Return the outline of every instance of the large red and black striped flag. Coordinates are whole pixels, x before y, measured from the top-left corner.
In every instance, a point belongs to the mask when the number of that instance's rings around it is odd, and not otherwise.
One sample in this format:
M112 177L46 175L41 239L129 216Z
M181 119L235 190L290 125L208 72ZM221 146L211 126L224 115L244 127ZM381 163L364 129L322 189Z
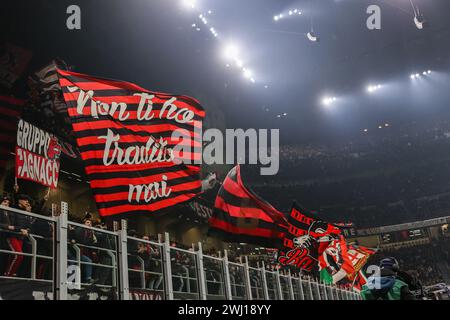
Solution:
M100 214L104 216L127 213L143 213L154 212L189 200L201 192L201 183L199 178L201 155L201 137L202 123L205 113L198 101L190 97L149 91L131 83L94 77L57 69L60 84L86 171ZM179 150L180 145L185 149Z
M4 96L0 95L0 173L3 173L9 160L12 159L11 152L13 152L16 144L17 136L17 127L19 119L21 115L23 106L24 104L24 100L8 96Z
M242 181L240 171L240 166L238 165L229 172L222 185L215 200L215 205L213 217L209 219L209 235L218 237L229 242L238 242L254 244L264 246L270 248L277 248L281 244L287 223L284 215L268 203L260 198L249 189L245 187Z

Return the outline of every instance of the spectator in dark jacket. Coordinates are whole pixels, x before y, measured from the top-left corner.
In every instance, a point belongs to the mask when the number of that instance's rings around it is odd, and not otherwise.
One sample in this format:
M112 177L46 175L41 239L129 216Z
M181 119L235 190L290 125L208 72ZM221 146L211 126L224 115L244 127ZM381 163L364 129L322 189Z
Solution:
M85 247L88 246L93 246L97 243L97 239L95 235L93 230L88 228L77 227L68 234L71 236L71 244L79 244L80 252L81 269L83 278L81 279L85 283L89 283L93 282L92 276L93 272L93 268L92 264L93 262L93 258L97 256L92 249ZM76 260L75 250L68 250L69 260ZM91 227L93 222L89 219L85 219L83 222L86 227Z
M114 236L103 232L95 232L95 236L97 239L97 247L105 249L105 250L98 250L98 262L103 265L112 266L112 258L106 250L110 250L115 250L116 245ZM97 283L102 285L111 284L112 276L112 269L107 267L96 267L94 273L95 277L98 281ZM97 224L96 228L107 230L106 225L102 224Z
M6 265L4 276L11 277L16 277L19 269L22 264L24 259L23 251L24 242L28 235L30 230L32 219L31 217L25 215L4 210L2 213L2 222L1 224L5 226L5 231L7 231L6 240L7 246L10 251L19 253L10 256ZM31 212L30 198L27 196L22 194L17 197L17 204L15 208L26 211ZM7 203L6 198L5 200L3 203Z

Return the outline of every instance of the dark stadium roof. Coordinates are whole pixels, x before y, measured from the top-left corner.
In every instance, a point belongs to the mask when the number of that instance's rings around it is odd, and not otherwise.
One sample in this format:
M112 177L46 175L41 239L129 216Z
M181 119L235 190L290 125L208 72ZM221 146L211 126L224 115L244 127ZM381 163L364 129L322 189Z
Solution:
M447 114L449 92L446 87L450 65L450 20L448 16L450 5L448 0L423 1L415 0L428 23L426 29L418 30L413 21L413 12L409 0L376 1L381 8L382 30L369 31L366 26L366 8L375 1L363 0L282 1L276 0L198 0L198 8L192 10L182 6L181 1L153 0L120 1L116 0L76 1L82 11L82 31L70 31L65 26L67 15L66 8L75 1L31 1L18 0L5 5L10 19L3 28L8 40L32 49L35 55L34 67L42 66L56 56L61 57L77 71L134 82L149 89L193 95L226 113L228 127L280 127L284 144L292 142L329 141L333 138L346 139L349 135L359 135L364 128L374 128L381 123L397 123L420 119L426 114ZM224 46L231 42L238 44L245 63L254 72L255 84L245 79L238 70L227 68L223 55ZM304 12L302 16L274 21L273 16L297 7ZM408 75L428 69L434 71L428 80L413 82ZM319 42L309 42L305 34L310 30L310 13L313 14L314 30L319 36ZM337 102L329 109L322 107L321 100L324 95L337 96ZM383 90L373 95L366 94L366 86L374 83L383 85ZM207 27L203 26L198 13L210 11ZM218 35L216 39L209 30L210 24ZM202 28L196 31L197 24Z

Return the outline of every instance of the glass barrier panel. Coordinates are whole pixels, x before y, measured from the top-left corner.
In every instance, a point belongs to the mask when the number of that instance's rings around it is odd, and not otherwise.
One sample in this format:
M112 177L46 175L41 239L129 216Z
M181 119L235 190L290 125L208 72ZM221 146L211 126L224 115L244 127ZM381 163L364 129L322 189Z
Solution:
M331 290L332 292L332 296L334 300L339 300L338 293L338 291L336 287L332 287Z
M170 255L172 275L172 282L174 297L174 299L189 300L196 300L200 299L199 284L197 269L197 259L196 253L187 250L171 247L170 250Z
M68 225L68 245L67 249L68 269L68 300L115 300L119 299L118 288L118 253L117 248L118 236L111 232L86 225L82 225L71 222Z
M323 299L319 293L320 292L319 285L314 281L310 281L312 292L312 299L315 300L323 300Z
M302 278L301 283L304 295L305 300L313 300L314 298L314 297L311 292L312 290L312 285L310 286L309 280L303 279Z
M280 275L280 280L282 295L282 299L285 300L292 300L290 289L289 281L289 277L284 275Z
M328 300L329 298L327 294L325 285L323 284L318 284L321 300Z
M251 285L252 300L264 300L263 279L261 270L250 267L249 267L250 287Z
M245 266L241 264L233 263L229 262L228 265L230 277L231 293L233 300L244 300L248 298L247 296L246 285Z
M301 281L301 279L296 277L292 277L292 283L294 295L294 300L304 300L304 294L303 287Z
M127 240L128 270L128 274L130 298L133 300L161 300L165 299L165 288L163 266L163 253L162 244L136 238L128 237Z
M279 298L278 286L277 281L277 277L275 272L266 271L266 279L268 295L269 300L278 300Z
M219 299L226 300L224 275L223 264L224 263L222 259L220 259L203 255L203 265L206 283L206 292L208 300L215 300Z

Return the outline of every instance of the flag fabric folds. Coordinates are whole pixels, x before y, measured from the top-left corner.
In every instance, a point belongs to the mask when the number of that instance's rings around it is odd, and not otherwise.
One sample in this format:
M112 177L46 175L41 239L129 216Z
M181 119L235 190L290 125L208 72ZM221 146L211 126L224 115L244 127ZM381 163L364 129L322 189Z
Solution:
M36 72L29 77L30 92L31 102L41 108L48 108L55 113L66 116L67 108L66 104L63 98L57 70L57 63L53 61Z
M296 204L293 204L288 220L288 228L283 241L283 246L278 255L278 260L281 265L291 265L307 271L310 271L318 265L319 257L332 241L339 238L340 234L340 229L328 222L320 220L319 218L307 213L305 209L301 208Z
M327 283L339 283L341 280L353 283L370 256L375 253L375 250L353 244L347 244L343 236L341 236L339 240L332 241L324 251L320 259L320 270L321 280ZM332 281L328 282L331 277Z
M271 205L257 196L254 192L244 186L241 176L239 164L229 172L222 185L216 197L213 216L209 220L209 235L218 237L226 241L231 242L248 243L263 246L270 248L277 248L281 243L287 224L285 216Z
M351 260L348 254L348 248L345 240L342 234L338 239L335 239L330 242L319 257L319 263L320 277L322 282L335 284L338 282L347 277L353 276L355 274L355 270Z
M196 196L201 190L200 172L202 123L205 113L198 101L190 97L149 91L129 82L105 79L57 69L59 81L80 152L85 166L85 170L101 216L107 216L126 213L134 214L154 212L189 200ZM181 150L174 147L185 147Z

